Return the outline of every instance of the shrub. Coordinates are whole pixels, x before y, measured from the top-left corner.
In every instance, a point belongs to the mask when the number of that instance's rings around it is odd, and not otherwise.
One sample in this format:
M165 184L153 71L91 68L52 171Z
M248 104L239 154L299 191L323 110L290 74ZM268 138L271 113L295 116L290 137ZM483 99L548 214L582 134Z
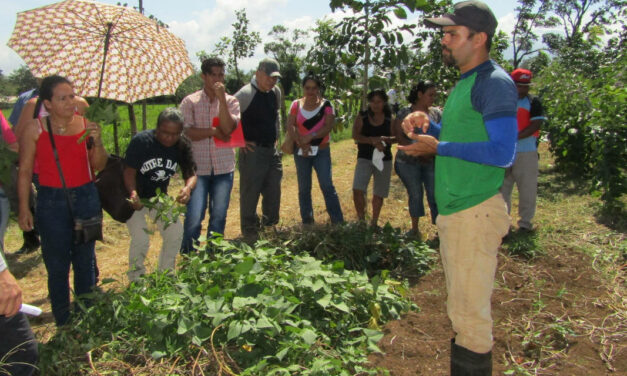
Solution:
M543 97L549 120L545 128L549 132L550 148L554 155L557 168L575 177L589 180L591 191L600 196L604 203L605 209L619 214L625 208L622 198L627 191L626 181L627 151L625 144L627 140L627 128L624 123L627 116L627 92L624 73L619 67L625 67L627 60L624 49L617 53L613 50L604 52L593 50L588 51L588 59L581 59L582 50L571 52L563 51L561 59L556 59L544 72L539 81L539 90Z
M392 277L399 279L415 279L426 273L435 259L436 252L425 244L409 235L403 234L399 228L393 228L389 223L377 230L362 223L346 223L341 225L323 226L317 229L306 228L296 234L294 229L277 234L276 238L268 240L277 245L282 245L296 253L308 253L319 259L330 261L341 260L347 269L367 272L370 275L375 275L382 270L389 270Z
M258 242L256 250L244 245L238 247L218 239L213 245L220 250L212 255L205 252L185 260L176 274L158 273L145 276L141 281L118 293L110 292L95 295L93 305L70 325L62 329L57 336L42 348L40 366L44 374L74 374L87 367L84 354L89 354L91 364L109 369L136 367L158 359L174 366L186 363L187 370L198 366L217 374L219 369L232 369L242 375L322 375L377 374L367 367L367 352L378 351L376 343L382 336L378 326L415 307L411 302L399 295L404 289L400 283L386 281L386 272L369 280L366 274L345 269L343 262L326 263L307 255L296 255L285 249ZM210 362L197 362L201 352L209 356L202 357Z

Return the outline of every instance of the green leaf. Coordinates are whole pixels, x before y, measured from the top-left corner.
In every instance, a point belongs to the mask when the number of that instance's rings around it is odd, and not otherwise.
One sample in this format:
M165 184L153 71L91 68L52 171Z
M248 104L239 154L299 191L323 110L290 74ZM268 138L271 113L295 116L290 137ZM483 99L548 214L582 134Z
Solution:
M286 347L281 350L275 355L279 361L282 361L287 354L290 349L290 347Z
M219 325L220 324L226 319L230 317L234 316L234 313L230 312L226 313L218 313L214 315L212 322L212 324L214 327Z
M378 330L368 329L369 328L364 328L363 330L364 334L368 337L368 340L373 342L375 343L379 342L384 335L384 333Z
M253 267L255 262L254 258L250 257L246 257L243 261L239 263L235 266L234 271L239 274L247 274L251 271Z
M186 333L192 328L194 324L190 319L186 318L181 318L179 321L177 332L178 335L182 335Z
M153 351L151 354L152 358L157 360L161 358L166 356L167 354L165 352L161 351Z
M259 329L269 328L273 328L275 326L264 316L263 316L259 318L256 323L256 328Z
M325 284L321 279L317 279L311 286L311 290L314 292L316 292L325 286Z
M317 300L317 303L321 306L326 309L329 305L331 301L332 296L330 294L326 294L325 296Z
M227 340L231 340L239 336L242 332L243 326L241 322L239 321L232 321L229 326L229 327L227 335Z
M350 313L350 310L348 306L345 302L340 302L338 303L332 303L331 305L341 311L346 313Z
M234 310L250 305L254 305L258 304L257 300L255 298L251 297L235 297L233 300L232 305Z
M315 332L309 329L303 329L300 334L300 336L304 341L306 344L311 345L316 341L317 336Z

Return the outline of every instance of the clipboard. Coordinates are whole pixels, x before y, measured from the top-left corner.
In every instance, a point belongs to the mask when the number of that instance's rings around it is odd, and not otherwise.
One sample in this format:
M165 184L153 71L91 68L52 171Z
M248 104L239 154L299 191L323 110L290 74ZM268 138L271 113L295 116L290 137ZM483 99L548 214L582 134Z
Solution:
M235 129L231 134L228 142L223 141L216 137L213 138L216 147L221 148L230 148L245 147L245 141L243 133L242 124L239 120ZM218 117L214 117L212 121L212 127L217 128L220 123Z

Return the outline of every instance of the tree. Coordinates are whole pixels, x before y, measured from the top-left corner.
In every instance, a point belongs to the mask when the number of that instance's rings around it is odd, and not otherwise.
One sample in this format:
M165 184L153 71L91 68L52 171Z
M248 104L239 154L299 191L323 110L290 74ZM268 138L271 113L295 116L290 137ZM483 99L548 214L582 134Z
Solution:
M604 208L617 217L624 217L624 196L627 191L627 148L627 128L622 120L627 117L627 108L624 104L627 99L624 74L627 58L625 51L626 32L624 18L626 10L622 9L614 15L622 25L620 34L610 39L605 46L601 46L602 40L598 37L599 27L582 26L563 37L557 35L556 56L536 81L538 93L543 96L549 120L544 128L549 137L550 149L554 153L556 166L559 170L590 183L591 190L599 195L604 203ZM563 16L570 26L577 23L574 19ZM584 10L574 7L573 16Z
M513 50L513 67L517 69L525 58L541 50L543 48L534 48L534 43L538 42L539 37L536 31L540 28L545 27L555 26L558 22L557 18L549 15L552 5L549 0L519 0L519 4L516 8L517 16L517 21L511 36L511 43Z
M1 69L0 70L0 96L7 96L14 95L14 89L12 85L4 75Z
M440 92L446 92L456 83L459 73L455 68L444 65L442 58L441 31L439 28L428 28L422 27L415 35L411 45L412 53L412 57L407 72L410 79L401 81L406 82L405 93L409 93L410 87L419 81L424 80L429 80L437 84ZM448 9L451 5L453 1L448 1L433 7L429 12L425 12L423 18L434 17L446 13Z
M15 88L17 93L21 93L39 86L36 79L32 74L30 70L26 65L22 65L17 69L12 72L9 76L9 81Z
M294 84L298 80L302 61L301 53L305 50L305 44L300 41L301 37L307 33L299 29L293 30L290 37L287 28L281 25L275 25L268 34L275 39L264 45L264 52L278 61L280 65L281 79L281 84L285 92L288 97Z
M176 100L178 104L188 95L199 90L203 87L203 82L200 76L200 72L195 72L195 73L186 78L178 87L175 93Z
M215 46L214 53L219 56L223 56L230 68L234 68L239 87L242 81L238 63L242 58L252 57L256 46L261 43L260 32L248 31L249 22L244 8L235 12L236 16L236 20L232 25L234 29L233 33L231 37L223 36Z
M534 75L538 75L542 73L545 68L551 63L551 58L547 53L543 51L539 51L536 55L523 61L521 67L528 69L534 73Z
M620 11L624 6L624 0L550 0L549 8L560 21L560 25L563 30L563 34L553 33L548 33L543 36L544 41L552 51L556 51L564 47L575 48L582 41L584 36L592 37L589 41L594 44L599 43L598 35L608 30L610 26L619 20L616 13Z
M392 70L400 63L408 62L408 46L403 44L404 38L403 32L412 35L415 24L402 24L398 26L393 25L392 17L401 20L406 20L408 11L412 12L416 10L419 3L422 8L430 8L431 5L413 0L330 0L330 6L333 11L340 10L351 11L352 15L344 17L336 26L339 32L329 34L330 39L324 41L330 48L331 55L324 57L320 52L325 50L326 46L310 54L318 63L336 59L350 68L355 67L360 67L362 79L362 108L365 108L368 88L368 76L371 69ZM400 72L403 80L405 72Z
M337 54L335 46L331 45L329 41L339 39L339 33L337 25L334 21L328 19L316 20L316 27L312 30L314 34L313 47L308 51L306 59L307 65L306 69L317 74L326 85L325 97L334 101L337 123L341 128L350 126L352 117L359 108L359 95L354 95L360 91L356 80L358 72L355 66L356 56L348 54Z

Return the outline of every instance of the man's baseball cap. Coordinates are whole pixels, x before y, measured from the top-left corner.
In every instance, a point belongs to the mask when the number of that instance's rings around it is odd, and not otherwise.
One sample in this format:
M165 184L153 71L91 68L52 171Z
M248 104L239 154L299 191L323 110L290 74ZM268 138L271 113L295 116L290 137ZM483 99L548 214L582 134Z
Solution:
M264 58L264 59L260 61L259 65L257 70L262 71L271 77L281 77L280 70L280 66L278 62L274 59L270 58Z
M511 77L516 84L521 85L529 85L531 84L531 80L533 76L532 72L526 69L520 68L518 68L511 72Z
M490 8L484 3L480 1L463 1L455 4L453 13L446 14L441 17L425 19L425 24L430 27L457 26L465 26L478 32L484 32L490 36L494 35L498 23Z

